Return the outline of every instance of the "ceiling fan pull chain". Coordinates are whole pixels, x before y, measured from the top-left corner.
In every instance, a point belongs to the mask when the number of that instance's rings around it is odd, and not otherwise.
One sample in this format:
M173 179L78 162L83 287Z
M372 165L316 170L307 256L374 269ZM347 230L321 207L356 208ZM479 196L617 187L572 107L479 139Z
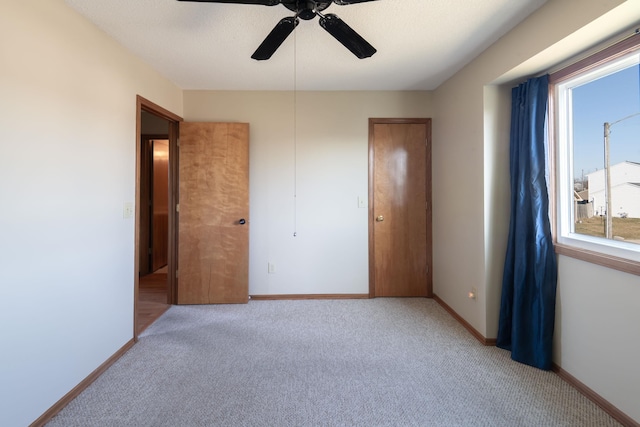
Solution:
M297 37L294 33L293 48L294 48L293 57L293 163L294 161L293 168L293 210L293 237L297 237Z

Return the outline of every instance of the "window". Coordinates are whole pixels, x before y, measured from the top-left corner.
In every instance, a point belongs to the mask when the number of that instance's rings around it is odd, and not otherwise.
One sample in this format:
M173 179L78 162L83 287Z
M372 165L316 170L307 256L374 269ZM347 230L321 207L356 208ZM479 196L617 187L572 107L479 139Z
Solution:
M552 180L554 230L557 252L640 275L640 34L625 40L550 76L553 132L551 136L553 157Z

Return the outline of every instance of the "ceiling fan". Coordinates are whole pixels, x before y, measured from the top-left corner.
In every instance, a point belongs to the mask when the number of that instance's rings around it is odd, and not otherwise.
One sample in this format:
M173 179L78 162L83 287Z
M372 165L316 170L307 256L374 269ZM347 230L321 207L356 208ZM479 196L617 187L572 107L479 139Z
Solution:
M320 26L333 36L356 56L361 59L371 57L377 50L335 14L329 13L325 14L321 13L333 3L340 5L347 5L372 1L377 1L375 0L273 0L177 0L182 1L221 3L248 4L256 5L273 6L281 4L296 14L291 17L284 17L267 36L250 58L258 60L266 60L270 58L299 23L299 19L311 20L318 14Z

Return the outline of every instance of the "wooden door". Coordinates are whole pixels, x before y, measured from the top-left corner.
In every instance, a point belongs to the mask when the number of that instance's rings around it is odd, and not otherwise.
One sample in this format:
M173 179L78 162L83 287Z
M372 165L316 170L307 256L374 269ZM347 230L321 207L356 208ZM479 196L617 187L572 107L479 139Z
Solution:
M249 125L242 123L180 123L179 158L178 282L177 289L177 300L179 304L243 303L248 303L249 181Z
M431 212L430 119L370 119L369 127L370 139L370 217L369 221L370 239L370 295L378 297L430 297L432 292L431 275Z

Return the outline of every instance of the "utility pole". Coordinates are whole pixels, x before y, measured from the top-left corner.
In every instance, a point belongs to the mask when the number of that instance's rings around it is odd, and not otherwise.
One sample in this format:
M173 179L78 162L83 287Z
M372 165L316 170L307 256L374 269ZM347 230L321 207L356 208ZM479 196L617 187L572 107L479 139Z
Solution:
M613 125L633 117L640 115L640 112L638 112L620 119L611 123L607 122L604 123L604 145L605 175L605 205L606 215L605 234L605 238L609 239L613 239L612 226L612 208L611 185L610 165L609 148L610 130Z
M604 152L605 168L604 172L605 188L605 210L606 214L605 233L605 238L612 239L612 214L611 209L612 205L611 200L611 185L609 147L610 128L611 126L609 122L604 122Z

